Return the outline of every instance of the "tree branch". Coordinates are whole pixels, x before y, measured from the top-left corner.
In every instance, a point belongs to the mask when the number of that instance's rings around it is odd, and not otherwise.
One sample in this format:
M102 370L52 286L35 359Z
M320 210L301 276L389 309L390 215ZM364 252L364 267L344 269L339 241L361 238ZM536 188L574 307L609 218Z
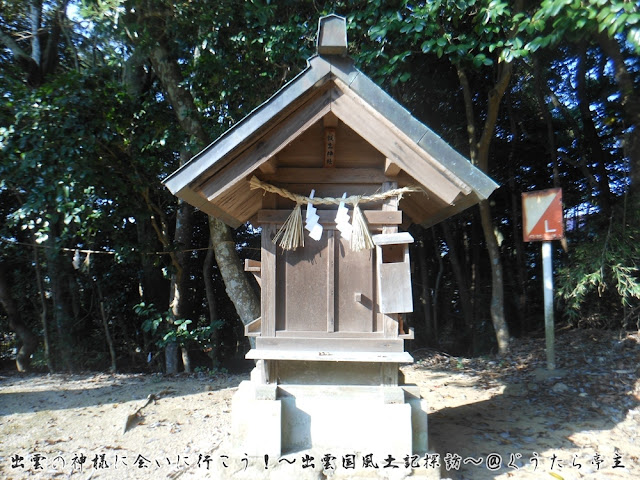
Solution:
M0 43L9 49L17 61L24 62L30 62L37 66L33 60L17 43L11 36L0 30Z
M176 62L170 59L168 48L160 41L150 50L150 58L154 69L167 92L180 124L183 130L189 135L197 140L203 146L209 142L209 138L203 128L198 116L199 114L190 92L182 86L183 77L177 66Z
M39 32L41 24L42 12L42 0L31 0L30 5L29 19L31 35L31 58L37 65L41 65L41 46Z
M477 146L477 163L479 168L486 173L488 173L489 164L489 148L495 132L495 128L502 99L505 93L510 81L512 73L512 62L507 63L503 63L499 70L499 75L498 80L494 86L489 92L488 97L487 115L484 124L483 131Z
M150 220L156 234L159 240L165 249L168 250L171 243L169 235L169 228L163 211L151 200L148 188L142 190L141 194L147 206L151 213ZM182 265L180 263L176 252L172 251L168 251L172 265L175 269L177 278L181 279L183 271ZM156 215L160 218L160 225L157 220Z
M501 103L511 79L513 68L513 62L501 62L498 68L498 78L493 88L489 91L488 98L487 114L484 125L482 134L478 143L478 167L487 174L489 166L489 148L493 137L495 133L495 128ZM523 11L523 0L516 0L513 10L514 14ZM515 28L510 31L509 37L514 38L517 32Z
M61 0L58 6L53 13L53 20L50 35L47 44L42 63L43 76L53 72L58 63L58 45L62 29L62 19L66 14L67 5L69 0Z
M11 36L5 33L0 30L0 43L5 45L10 50L14 57L16 62L18 65L26 75L27 79L27 83L31 86L37 86L41 84L42 76L40 67L15 41Z
M470 156L472 164L477 164L477 158L476 127L473 109L473 102L468 78L464 69L458 64L456 64L456 68L461 87L462 87L465 107L465 112L467 123L467 128Z

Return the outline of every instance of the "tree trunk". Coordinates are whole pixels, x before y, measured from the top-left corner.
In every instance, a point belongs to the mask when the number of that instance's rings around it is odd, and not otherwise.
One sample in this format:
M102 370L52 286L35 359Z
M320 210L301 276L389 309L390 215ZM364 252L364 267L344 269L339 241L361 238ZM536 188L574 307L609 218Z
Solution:
M104 303L104 299L100 285L97 279L93 279L97 289L99 300L99 304L100 310L103 326L105 333L105 338L110 354L111 361L110 372L112 373L116 373L117 369L116 355L114 345L108 324L108 317L105 308Z
M217 263L224 281L227 293L234 304L241 320L245 325L260 315L260 303L247 278L235 250L235 245L231 238L229 227L217 219L209 218L211 237ZM190 136L204 146L209 140L200 120L198 112L190 92L182 84L183 79L177 64L169 55L167 47L160 40L151 50L150 55L154 70L158 75L168 95L182 129Z
M44 350L45 358L49 372L54 373L55 369L51 355L51 347L49 334L48 315L47 301L44 289L42 278L40 262L37 248L34 241L33 252L34 250L34 266L41 307L41 321L43 332Z
M176 341L172 341L166 344L164 351L165 357L165 374L177 374L179 370L178 359L178 345Z
M421 236L418 242L418 260L421 283L420 296L420 303L423 311L423 315L426 339L428 345L437 345L437 333L434 327L432 311L432 305L430 289L429 274L427 264L427 256L425 243L426 241L426 230L421 228Z
M68 290L67 271L68 267L64 263L64 257L57 247L57 237L54 231L55 226L52 226L45 249L47 261L47 270L50 283L50 287L52 298L53 312L53 316L56 329L56 345L63 365L66 371L73 372L75 369L74 357L75 349L73 317L69 309L70 303L70 296Z
M170 328L174 328L175 320L187 317L188 311L185 305L187 298L183 280L189 276L184 274L186 256L186 252L178 252L171 250L171 245L168 221L162 209L151 200L150 191L144 190L142 195L151 213L151 223L161 243L166 250L170 250L171 266L173 270L171 274L169 297L169 318ZM183 250L191 245L193 207L180 200L176 216L175 230L173 244L178 246ZM166 344L165 355L165 365L166 373L175 374L178 370L178 345L174 340ZM188 353L182 351L183 358L187 359ZM190 362L187 361L186 367L190 368Z
M478 295L480 287L483 283L481 267L483 259L485 255L482 243L483 231L480 223L479 210L471 211L472 217L470 244L471 250L470 258L471 268L471 277L470 290L471 302L473 306L474 320L474 324L478 325L478 313L476 307L478 304Z
M156 258L150 255L143 254L140 255L141 269L141 276L139 285L140 297L140 301L148 306L153 305L157 312L166 312L169 307L169 284L162 274L162 264L156 262ZM150 220L149 215L140 214L136 216L135 222L137 234L137 241L139 246L142 251L159 251L157 234L153 232ZM148 332L142 331L144 347L144 352L150 352L156 348L153 342L152 335Z
M28 371L30 364L30 357L36 350L38 341L36 337L23 321L21 317L20 312L11 295L10 286L11 282L8 278L8 274L4 266L0 262L0 304L2 304L6 312L9 324L9 328L14 331L22 343L16 356L16 365L18 372L24 372Z
M200 122L198 112L190 93L182 84L183 79L176 61L170 57L168 48L165 44L164 32L156 32L157 36L157 43L151 47L149 54L153 68L167 93L179 123L185 133L202 145L208 142L207 136ZM182 274L186 266L185 255L172 254L172 262L175 270L171 277L170 294L170 322L173 323L176 319L181 318L187 313L184 305L187 301L184 283L188 276ZM191 225L192 207L181 201L176 217L175 234L175 243L184 247L191 244L192 229ZM178 346L170 341L165 350L165 367L167 373L177 373L178 367ZM187 347L183 345L181 351L185 371L189 372L191 368ZM181 154L181 166L187 161L188 154L185 150ZM135 93L139 91L139 85L133 84L129 90ZM149 16L143 16L142 21L149 21ZM136 82L140 78L133 76L132 82ZM161 238L166 249L169 244ZM147 25L153 32L153 25Z
M58 51L62 29L63 19L65 19L67 7L69 0L60 0L52 15L52 24L49 31L49 35L41 65L43 73L43 77L53 72L56 68L59 62Z
M29 8L29 18L31 38L31 58L37 65L41 65L41 50L40 33L42 13L42 0L31 0Z
M38 87L44 83L46 75L54 71L58 63L58 54L59 42L63 21L69 0L60 0L57 6L53 7L51 17L53 21L46 35L42 35L42 20L43 4L42 0L31 0L29 4L29 11L28 18L31 42L31 55L27 54L10 35L0 31L0 43L10 49L18 65L26 75L27 84L32 87ZM48 39L43 53L42 42L43 37Z
M173 323L178 319L186 319L189 315L186 283L189 277L187 257L187 253L183 251L191 246L191 241L193 233L193 208L185 202L180 201L178 210L176 214L176 221L174 243L181 251L175 253L177 261L181 268L173 273L171 277L171 296L170 301L171 323ZM167 373L177 373L178 369L177 346L172 345L166 352L166 369ZM186 345L181 345L181 351L185 372L191 373L191 366Z
M219 334L217 326L218 320L217 305L214 288L213 275L213 267L215 260L215 255L212 242L210 237L209 246L203 265L203 276L209 315L209 321L210 325L213 329L210 339L211 349L209 353L212 363L212 369L218 368L218 348Z
M458 285L458 289L460 304L462 310L465 329L464 335L465 339L471 339L473 344L474 336L473 313L470 294L465 274L463 270L463 266L459 256L456 243L449 226L448 221L445 221L440 224L443 231L445 240L449 249L448 257L450 261L452 270L455 278Z
M434 248L438 262L438 270L434 284L433 303L433 313L432 317L433 319L434 331L436 338L436 343L439 344L439 330L440 322L439 299L440 285L444 270L444 263L442 259L442 255L440 253L440 247L435 234L435 228L430 228L434 244Z
M489 173L489 149L495 130L500 104L510 81L512 69L511 63L501 63L498 69L498 79L493 88L489 91L487 112L482 132L479 141L475 142L475 119L470 86L465 72L460 65L456 66L461 85L463 89L469 137L471 159L484 173ZM509 334L504 312L504 280L500 252L493 224L489 202L485 200L479 204L481 218L481 222L490 261L492 277L492 296L490 306L490 313L495 332L500 354L504 354L508 351L509 343Z
M183 78L176 61L170 58L168 47L160 39L157 44L150 50L150 56L153 67L167 93L180 125L185 133L195 139L203 146L209 143L209 138L204 129L200 120L198 111L191 94L182 84Z
M511 214L512 232L515 251L515 268L516 272L515 276L517 285L518 297L517 303L520 327L521 333L526 332L528 328L526 324L527 314L527 296L526 281L527 275L525 266L523 238L519 226L521 223L522 213L519 207L521 202L521 198L516 189L515 180L515 174L513 166L513 162L510 162L510 167L509 172L511 172L509 181L511 202Z
M151 255L141 254L140 259L142 268L141 289L141 301L148 305L153 304L159 312L163 312L167 311L169 306L168 295L168 284L166 279L162 276L161 264L156 263L155 257ZM152 230L151 224L148 215L139 215L136 217L137 241L142 251L155 251L160 250L157 237Z
M553 123L553 119L545 101L542 84L543 80L541 73L540 66L538 58L534 54L533 58L534 70L534 83L536 96L538 103L538 107L547 129L547 153L552 166L553 178L553 186L558 187L559 176L558 159L555 137L555 132Z
M187 345L182 345L181 348L181 356L183 367L185 373L192 373L193 369L192 368L191 361Z
M503 267L500 255L499 246L494 232L489 200L483 200L479 206L480 208L481 220L491 264L492 291L490 307L490 312L500 355L507 353L509 345L509 332L504 312L504 284Z
M512 138L508 160L508 169L509 179L508 184L510 193L512 234L515 252L515 281L518 300L517 303L517 313L519 322L520 333L527 332L527 327L526 322L528 317L527 312L527 295L526 282L527 274L523 251L524 247L521 231L521 220L522 216L521 207L521 193L516 183L516 171L517 165L516 156L520 141L520 137L517 126L513 109L513 104L510 98L507 104L509 121Z
M242 323L246 325L260 316L260 302L248 279L235 250L235 245L228 226L221 221L213 217L209 217L209 223L211 239L214 249L216 261L224 281L227 293L234 305Z

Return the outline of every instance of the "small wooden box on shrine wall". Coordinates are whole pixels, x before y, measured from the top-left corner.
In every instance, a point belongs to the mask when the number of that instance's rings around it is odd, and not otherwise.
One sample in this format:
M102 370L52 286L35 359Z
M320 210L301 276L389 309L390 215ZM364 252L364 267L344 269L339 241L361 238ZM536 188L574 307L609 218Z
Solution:
M383 314L413 312L413 305L409 251L409 243L413 243L413 238L408 232L384 234L374 236L373 240L376 245L376 268L378 289L379 309Z
M353 60L347 56L345 19L332 15L321 19L317 54L308 60L308 67L258 108L164 181L172 193L235 228L248 221L262 228L261 262L247 261L246 269L258 277L261 285L261 317L245 327L247 335L255 337L255 345L246 358L272 360L379 362L401 363L413 361L402 343L413 334L400 327L400 315L412 311L411 278L408 244L413 240L407 232L398 232L414 222L428 227L488 197L497 185L411 114L355 67ZM371 249L356 251L336 228L336 205L315 205L323 233L316 242L305 228L304 246L285 251L272 240L297 204L281 192L308 197L313 189L315 198L340 198L343 194L367 197L405 187L414 187L410 193L359 204L374 242ZM251 179L255 176L261 183L275 187L280 194L252 188ZM306 204L300 205L304 222ZM353 217L353 204L348 210Z

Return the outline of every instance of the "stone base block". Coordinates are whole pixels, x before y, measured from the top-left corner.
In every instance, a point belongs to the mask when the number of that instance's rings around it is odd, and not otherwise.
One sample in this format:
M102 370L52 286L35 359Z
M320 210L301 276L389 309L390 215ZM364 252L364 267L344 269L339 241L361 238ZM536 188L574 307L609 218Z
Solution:
M249 381L242 381L232 401L232 426L233 448L249 456L263 456L267 454L274 457L280 456L281 452L282 412L281 401L274 399L257 399L265 397L264 392L256 390L256 386Z
M282 403L282 452L293 452L311 448L332 451L350 451L354 453L371 453L381 455L407 453L412 451L412 416L411 405L404 403L385 403L386 397L383 387L287 386L280 388L279 398Z
M410 453L422 456L428 451L427 404L420 396L419 390L411 386L400 387L339 385L291 385L255 384L249 380L241 383L233 399L232 409L233 446L236 451L251 457L263 457L267 455L273 458L310 450L336 454L340 452L362 456L370 454L381 460L391 455L401 463L403 458Z
M428 436L428 423L427 418L428 406L426 400L414 397L406 400L407 403L411 408L412 437L413 453L425 453L429 451Z

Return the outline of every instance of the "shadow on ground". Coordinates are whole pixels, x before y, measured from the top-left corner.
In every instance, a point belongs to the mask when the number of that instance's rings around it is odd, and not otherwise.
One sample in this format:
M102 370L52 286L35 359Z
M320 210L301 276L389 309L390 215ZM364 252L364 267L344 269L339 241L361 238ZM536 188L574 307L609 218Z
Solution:
M210 376L206 375L176 376L132 374L116 375L67 375L58 374L54 375L18 375L0 376L0 417L13 414L72 409L123 403L134 401L144 402L151 395L158 398L183 397L209 391L214 391L237 386L246 377L242 375L224 375Z
M537 346L527 349L527 359L518 358L518 352L502 363L508 367L500 368L495 361L493 369L471 362L465 368L466 374L460 373L453 365L460 367L459 359L447 363L447 369L433 373L436 384L422 386L423 394L428 399L439 393L438 382L461 382L457 391L460 396L481 389L494 392L490 398L480 401L452 399L447 402L456 406L441 406L429 415L430 447L439 453L443 478L480 480L502 478L555 478L571 479L576 478L640 478L640 382L637 370L640 357L640 344L635 340L627 343L611 335L600 335L592 339L587 333L560 339L559 370L549 371L544 368L544 352ZM450 460L460 457L459 467Z

